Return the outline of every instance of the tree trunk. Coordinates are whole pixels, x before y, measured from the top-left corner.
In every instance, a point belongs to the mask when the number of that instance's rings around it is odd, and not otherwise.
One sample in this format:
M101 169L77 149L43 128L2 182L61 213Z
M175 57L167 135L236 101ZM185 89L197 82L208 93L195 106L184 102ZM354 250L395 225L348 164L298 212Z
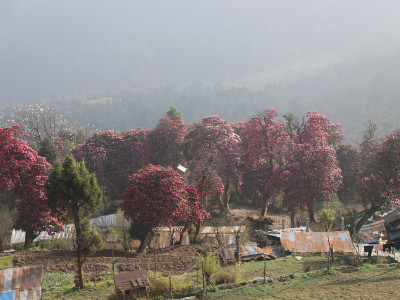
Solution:
M80 289L84 288L83 269L82 253L81 236L80 219L78 215L76 215L75 218L74 222L75 228L76 249L76 253L78 272L78 288Z
M308 211L310 222L316 223L316 221L314 213L314 201L310 201L307 206L308 210Z
M269 198L267 194L266 196L264 193L263 198L263 205L261 215L260 217L266 217L267 215L269 202Z
M181 233L180 232L180 237L178 243L177 241L177 245L182 245L184 233L186 232L186 228L185 227Z
M81 257L81 252L80 250L76 252L77 261L78 271L78 288L80 289L84 288L83 270L83 263Z
M33 230L26 230L26 232L24 246L25 249L29 248L32 244L34 240L38 235L39 234L35 234Z
M195 225L196 227L196 229L194 238L193 242L196 243L198 243L199 239L199 236L201 225L202 222L200 221Z
M296 227L295 220L295 211L293 206L292 205L290 213L291 221L291 228L295 228Z
M224 185L224 192L223 205L225 212L229 213L230 211L229 203L230 197L229 187L229 183Z
M140 245L136 252L137 253L141 253L145 250L148 243L149 242L150 232L147 232L140 241L141 241Z

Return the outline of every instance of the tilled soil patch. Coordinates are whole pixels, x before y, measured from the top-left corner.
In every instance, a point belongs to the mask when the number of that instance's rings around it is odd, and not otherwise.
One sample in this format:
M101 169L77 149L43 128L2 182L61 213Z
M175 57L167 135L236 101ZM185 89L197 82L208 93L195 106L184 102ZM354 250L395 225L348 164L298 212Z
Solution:
M167 248L154 250L150 253L146 254L138 254L117 250L105 249L99 252L94 256L87 259L84 265L84 272L88 278L112 271L113 262L115 262L115 271L121 272L145 269L153 271L157 268L157 271L166 274L170 273L176 275L185 273L193 269L200 255L204 254L210 251L217 252L218 248L210 248L207 246L199 246L175 246ZM25 252L17 255L13 259L13 265L19 267L33 265L42 265L44 273L51 273L56 272L67 273L76 272L76 263L75 252L71 250L42 250L38 251Z

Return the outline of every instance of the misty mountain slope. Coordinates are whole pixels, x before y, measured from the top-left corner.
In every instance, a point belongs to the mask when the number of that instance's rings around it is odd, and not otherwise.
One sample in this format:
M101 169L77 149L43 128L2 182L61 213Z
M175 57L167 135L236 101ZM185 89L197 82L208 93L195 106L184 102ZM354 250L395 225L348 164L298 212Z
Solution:
M197 122L207 115L216 114L228 121L246 121L250 116L269 108L276 108L281 115L287 112L293 112L301 118L308 111L317 111L329 117L332 121L343 125L347 142L353 142L357 137L361 137L366 124L370 119L378 124L378 135L400 128L399 116L400 112L399 100L400 96L400 51L370 59L353 57L347 62L311 73L307 72L302 79L289 83L267 85L262 91L255 91L245 88L225 88L219 84L210 85L198 84L179 86L166 86L162 88L148 88L126 87L116 88L56 99L42 103L54 107L60 112L83 123L91 122L101 130L111 129L124 130L135 128L153 128L157 122L168 110L171 105L182 111L186 123Z

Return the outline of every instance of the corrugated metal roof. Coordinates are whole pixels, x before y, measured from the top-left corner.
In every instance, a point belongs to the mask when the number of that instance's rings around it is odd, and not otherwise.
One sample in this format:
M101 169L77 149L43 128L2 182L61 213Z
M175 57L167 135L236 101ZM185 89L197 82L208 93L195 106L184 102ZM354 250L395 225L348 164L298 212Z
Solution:
M151 285L147 274L147 270L138 270L136 271L128 272L114 275L114 281L117 293L118 292L124 292L130 290L141 288L145 288Z
M329 251L328 239L333 246L334 250L341 250L347 253L353 252L353 247L349 232L347 231L325 232L314 232L310 233L304 232L287 232L283 231L281 235L281 245L284 251L306 253L314 251L327 252Z
M12 299L33 299L31 300L41 299L42 271L42 266L26 266L28 267L14 268L0 269L0 295L7 295L7 298L10 294L14 295Z

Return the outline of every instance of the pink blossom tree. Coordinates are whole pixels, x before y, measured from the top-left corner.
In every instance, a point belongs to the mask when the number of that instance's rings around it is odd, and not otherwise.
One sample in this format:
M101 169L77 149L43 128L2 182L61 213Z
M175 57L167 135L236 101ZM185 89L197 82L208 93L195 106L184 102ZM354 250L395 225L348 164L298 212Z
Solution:
M221 210L225 212L229 211L229 193L228 189L230 182L237 182L239 174L237 168L239 160L238 149L239 137L234 131L230 124L216 115L212 115L203 119L201 123L194 124L185 138L185 155L189 166L191 182L195 183L199 192L200 198L203 200L205 196L214 196L218 201ZM220 199L224 194L224 200Z
M29 246L33 240L41 231L46 230L50 232L56 232L62 228L61 217L64 213L61 209L53 213L45 203L46 196L45 193L45 183L48 177L50 166L44 158L39 156L36 152L23 141L24 135L17 124L14 127L0 128L0 191L11 190L20 200L16 206L18 213L18 217L15 226L19 229L26 231L25 247Z
M182 176L170 167L165 167L149 165L131 176L124 194L124 200L122 204L122 208L126 217L135 225L140 226L142 232L141 239L141 244L137 251L139 253L143 251L148 244L152 233L156 227L163 226L177 226L181 225L187 228L192 223L196 223L208 216L202 209L197 197L192 188L187 187Z
M339 144L343 138L343 132L339 124L332 124L329 119L322 115L314 112L309 112L307 115L307 120L298 126L295 131L290 131L291 138L293 143L291 147L290 155L287 157L286 166L278 176L278 180L282 185L285 192L285 202L291 212L291 217L292 225L294 222L294 212L297 207L307 209L311 221L315 222L314 210L316 202L320 202L330 200L332 194L340 188L342 183L342 177L333 145Z
M160 119L156 127L148 132L144 146L145 161L155 165L170 166L174 168L183 162L183 146L182 146L186 132L186 128L181 115L176 109L172 108L167 112L164 118Z
M90 172L96 172L99 184L105 193L104 205L107 205L107 199L120 199L128 181L129 175L143 167L144 163L144 142L146 137L147 131L139 129L132 129L132 130L120 132L118 131L108 131L101 133L96 133L82 144L72 150L72 153L78 161L84 160L87 167Z
M275 195L279 190L277 178L285 164L290 142L289 136L285 131L285 125L274 118L279 115L275 110L271 109L266 111L263 115L252 117L244 126L240 131L241 139L241 167L243 171L243 187L250 196L261 198L263 204L261 213L261 217L267 216L268 205Z
M358 232L361 227L370 216L384 207L399 206L400 204L400 130L393 133L387 135L371 147L370 152L366 159L363 178L361 184L360 198L364 207L364 210L360 219L355 226L354 232Z

